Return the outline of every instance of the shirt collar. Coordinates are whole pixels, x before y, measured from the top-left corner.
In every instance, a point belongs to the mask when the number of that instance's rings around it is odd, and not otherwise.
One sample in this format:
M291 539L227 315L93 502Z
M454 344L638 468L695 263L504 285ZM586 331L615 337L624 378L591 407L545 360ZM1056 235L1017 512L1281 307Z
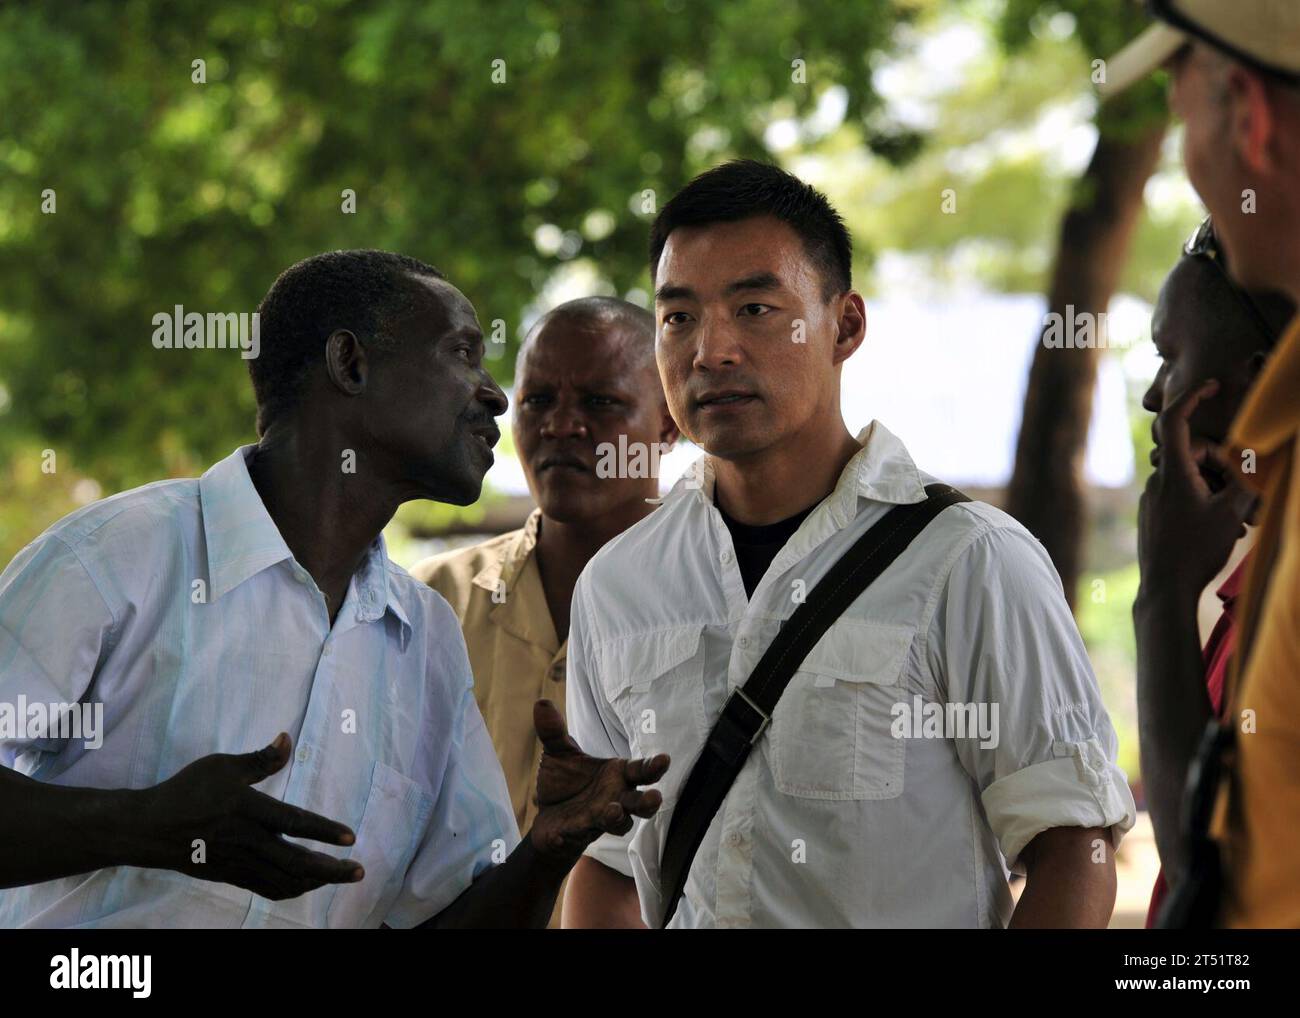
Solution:
M528 517L523 528L516 532L509 541L503 542L497 555L484 566L473 578L474 584L490 591L497 591L499 583L503 582L507 591L513 586L521 568L525 563L536 545L541 517L540 508L535 508Z
M206 543L210 597L214 601L255 574L279 562L292 559L292 555L256 491L247 468L247 458L254 446L248 445L240 448L208 469L201 477L199 483L201 509Z
M411 635L412 625L399 597L396 586L392 581L393 570L387 555L386 544L381 532L371 543L361 566L354 575L353 584L356 592L358 621L378 621L390 610L401 626L403 644Z
M826 500L835 523L842 528L855 516L859 497L890 504L910 504L924 501L926 494L920 472L900 440L878 421L873 421L859 432L856 439L861 448L845 466L835 487ZM646 501L667 503L693 494L709 504L713 503L715 474L711 456L703 455L692 463L666 496L661 499Z
M261 500L248 471L247 460L255 445L244 445L208 469L199 480L200 500L206 547L210 599L212 603L254 575L285 560L297 569L293 556ZM381 618L385 610L391 610L408 632L412 625L390 581L386 546L381 533L370 545L365 559L353 578L359 619L371 621Z
M494 600L489 616L492 622L528 643L542 647L553 655L566 646L559 641L541 586L540 573L533 564L534 577L525 577L536 547L542 514L539 508L532 511L521 529L502 542L496 555L473 578L473 584L496 594L499 589L507 595L503 598Z
M862 450L849 461L830 499L839 501L846 522L855 515L857 496L889 504L911 504L924 501L926 497L924 484L919 471L902 442L879 421L873 421L856 436Z

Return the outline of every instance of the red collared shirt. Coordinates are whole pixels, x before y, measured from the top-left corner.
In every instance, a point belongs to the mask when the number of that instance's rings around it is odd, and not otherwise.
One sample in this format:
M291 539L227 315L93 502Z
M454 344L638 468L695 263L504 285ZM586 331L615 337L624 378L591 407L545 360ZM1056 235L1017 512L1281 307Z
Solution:
M1237 627L1235 616L1235 604L1251 557L1248 553L1215 592L1223 603L1223 609L1203 649L1203 657L1207 690L1213 712L1218 718L1223 716L1223 695L1229 662L1236 643ZM1146 922L1146 928L1152 928L1160 907L1169 889L1162 869L1156 876Z

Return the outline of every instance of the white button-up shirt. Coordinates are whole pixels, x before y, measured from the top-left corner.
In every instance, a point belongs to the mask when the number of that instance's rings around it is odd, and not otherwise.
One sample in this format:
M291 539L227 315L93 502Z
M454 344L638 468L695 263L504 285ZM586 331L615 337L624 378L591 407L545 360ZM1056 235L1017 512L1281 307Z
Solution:
M79 739L0 737L0 762L40 780L70 786L141 788L158 784L201 756L259 750L282 729L294 737L295 754L282 770L256 787L271 796L349 825L358 838L350 849L306 842L311 848L360 861L366 872L360 883L332 885L277 903L233 886L160 870L120 867L0 892L0 926L410 927L450 905L481 871L515 847L519 838L504 779L472 693L472 677L458 622L444 599L388 560L382 537L373 543L332 626L323 595L286 546L248 476L245 446L197 479L160 482L97 502L63 519L23 550L0 576L0 703L103 703L103 734L98 749Z
M1062 826L1113 827L1115 840L1134 823L1135 806L1124 774L1115 764L1117 742L1057 575L1041 545L1008 515L975 501L946 509L836 622L800 666L715 818L693 862L672 927L1001 927L1012 909L1007 876L1025 845L1042 830ZM657 926L667 902L658 864L679 792L731 690L744 684L784 619L853 543L893 505L923 501L926 482L897 438L876 421L857 437L864 448L848 463L834 491L803 521L747 599L727 527L714 505L711 462L681 479L657 511L606 545L583 571L572 602L566 709L571 732L587 753L616 756L672 755L662 809L623 838L603 836L587 854L635 880L645 922ZM995 736L967 738L932 719L948 705L972 705Z

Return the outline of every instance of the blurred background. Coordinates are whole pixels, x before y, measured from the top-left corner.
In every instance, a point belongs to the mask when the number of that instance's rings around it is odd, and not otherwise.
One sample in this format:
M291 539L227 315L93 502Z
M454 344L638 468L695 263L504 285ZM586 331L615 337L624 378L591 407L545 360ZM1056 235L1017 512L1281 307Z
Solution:
M1148 328L1152 301L1203 212L1178 163L1179 133L1156 81L1101 109L1095 97L1099 64L1145 23L1129 0L690 0L455 3L399 0L225 0L219 5L128 0L122 3L6 4L0 19L0 564L67 511L122 489L166 477L193 476L255 435L246 365L233 350L155 350L153 316L173 309L251 313L280 270L320 250L377 246L437 264L477 306L497 379L508 386L519 339L543 311L571 297L605 293L648 304L647 229L659 205L696 173L737 155L774 160L825 191L846 218L855 239L855 284L867 298L869 339L844 370L844 411L851 431L877 417L903 439L922 468L1018 516L1044 543L1061 573L1120 738L1120 759L1141 802L1130 609L1137 584L1135 518L1152 442L1140 398L1158 367ZM432 551L519 526L531 505L507 432L480 502L467 510L426 503L406 505L386 533L393 559L407 566ZM1122 848L1116 925L1140 925L1154 872L1155 853L1145 821ZM1108 348L1052 349L1040 342L1046 312L1108 312ZM679 448L664 464L668 485L699 450Z

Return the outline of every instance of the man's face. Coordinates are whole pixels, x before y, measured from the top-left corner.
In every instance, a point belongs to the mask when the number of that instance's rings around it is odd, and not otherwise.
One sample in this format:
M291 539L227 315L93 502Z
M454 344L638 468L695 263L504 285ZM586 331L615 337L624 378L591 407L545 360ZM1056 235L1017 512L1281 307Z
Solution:
M735 222L676 228L669 234L656 271L656 356L671 414L687 436L711 454L725 460L741 460L781 446L787 440L839 416L839 365L858 344L839 345L843 296L824 302L822 275L809 258L802 240L788 225L770 216L759 216Z
M668 417L646 337L638 337L623 323L559 312L546 319L526 349L519 363L513 436L530 489L545 517L564 523L579 523L604 516L622 506L659 495L656 476L633 477L619 460L612 476L597 476L602 445L617 451L621 435L628 450L642 449L649 464L651 450L676 440L676 428Z
M416 284L428 292L412 312L390 323L393 347L377 352L369 359L370 376L367 381L364 422L375 455L383 460L388 475L410 484L419 496L458 505L469 505L478 499L484 475L494 460L492 449L500 434L493 419L506 411L507 399L483 366L483 338L473 306L455 287L442 280L421 277Z
M1178 53L1169 67L1172 77L1170 108L1184 122L1183 155L1188 177L1212 216L1216 234L1226 253L1233 276L1240 285L1250 289L1270 289L1279 286L1269 264L1260 264L1261 234L1277 221L1248 210L1247 191L1255 192L1257 210L1261 181L1249 172L1240 152L1241 136L1236 127L1246 101L1240 94L1234 97L1227 84L1234 65L1207 46L1194 42Z
M1261 362L1266 341L1253 330L1258 328L1243 309L1239 309L1218 267L1202 258L1183 258L1170 274L1160 292L1152 319L1152 337L1162 363L1143 400L1143 408L1157 416L1168 405L1212 379L1219 381L1219 391L1199 404L1188 420L1193 454L1201 462L1206 449L1221 444ZM1218 491L1224 484L1222 471L1212 463L1204 463L1200 471L1212 489ZM1159 417L1152 422L1153 464L1161 455L1162 438Z

